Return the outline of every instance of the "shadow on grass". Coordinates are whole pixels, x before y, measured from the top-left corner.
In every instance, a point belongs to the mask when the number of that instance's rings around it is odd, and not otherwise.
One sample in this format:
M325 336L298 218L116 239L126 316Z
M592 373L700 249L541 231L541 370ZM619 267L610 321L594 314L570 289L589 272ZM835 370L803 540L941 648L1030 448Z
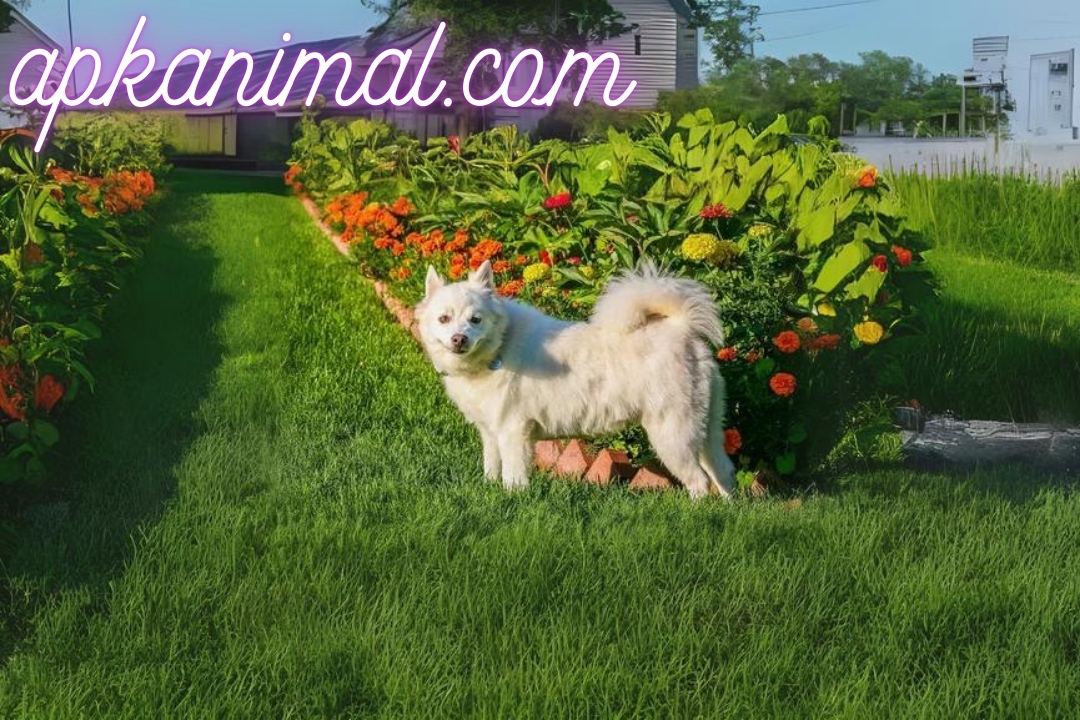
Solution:
M50 598L69 590L85 590L97 604L130 555L133 535L157 520L176 491L174 467L199 427L195 416L223 352L213 330L226 306L226 298L212 290L216 257L201 236L209 210L205 189L185 173L181 173L170 183L142 259L112 304L103 323L103 339L90 349L88 364L96 378L96 392L83 391L60 420L62 438L51 458L49 482L19 510L15 522L17 536L6 559L0 591L11 599L0 612L0 662L5 661L23 636L36 610Z

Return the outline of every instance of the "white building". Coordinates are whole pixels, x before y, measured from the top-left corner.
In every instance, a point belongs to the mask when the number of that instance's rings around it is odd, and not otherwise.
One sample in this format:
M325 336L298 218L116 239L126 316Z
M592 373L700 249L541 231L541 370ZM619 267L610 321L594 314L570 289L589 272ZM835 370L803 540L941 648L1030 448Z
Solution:
M64 68L63 60L66 53L63 48L32 23L15 8L10 7L12 23L6 32L0 33L0 129L19 127L26 125L26 117L20 108L11 104L8 92L9 82L18 64L26 53L36 49L59 50L61 60L54 65L52 87L58 87ZM45 66L44 60L36 59L26 66L23 76L32 78L35 85ZM34 88L28 87L23 92L29 94Z

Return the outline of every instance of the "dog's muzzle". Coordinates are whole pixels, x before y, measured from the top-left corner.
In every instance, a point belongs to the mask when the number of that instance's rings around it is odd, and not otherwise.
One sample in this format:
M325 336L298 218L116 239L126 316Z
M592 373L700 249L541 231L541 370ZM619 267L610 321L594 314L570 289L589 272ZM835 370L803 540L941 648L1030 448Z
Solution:
M466 352L468 348L468 338L466 335L458 333L451 336L450 341L452 351L457 354L462 354Z

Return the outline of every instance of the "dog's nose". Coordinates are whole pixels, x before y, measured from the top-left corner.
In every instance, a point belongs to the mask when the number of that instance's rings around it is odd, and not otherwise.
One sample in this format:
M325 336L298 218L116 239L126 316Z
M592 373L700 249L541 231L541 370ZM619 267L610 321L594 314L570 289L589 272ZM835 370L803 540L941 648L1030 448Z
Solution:
M451 338L451 343L453 350L459 352L464 350L467 345L468 339L466 335L459 333L453 335Z

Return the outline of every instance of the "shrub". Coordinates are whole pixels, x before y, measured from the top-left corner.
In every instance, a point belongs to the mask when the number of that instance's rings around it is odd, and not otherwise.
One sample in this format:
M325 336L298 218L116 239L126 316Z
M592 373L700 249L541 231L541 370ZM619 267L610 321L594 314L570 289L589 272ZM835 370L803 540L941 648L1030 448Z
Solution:
M155 190L154 178L147 170L111 172L104 177L85 176L50 164L26 144L0 142L6 161L0 165L0 290L5 302L0 308L0 484L36 478L44 471L43 455L60 437L53 418L93 377L84 363L84 344L99 335L98 322L117 284L121 268L139 253L130 233Z
M54 153L59 164L81 174L100 177L120 171L134 172L144 170L158 176L168 170L167 157L169 150L166 140L166 126L161 117L151 113L80 112L68 114L55 132L53 140Z
M345 234L365 272L389 280L394 291L410 303L422 297L423 268L428 262L453 279L492 259L499 291L563 317L584 319L608 277L647 256L714 289L719 300L728 342L716 354L730 389L729 425L740 441L730 444L748 483L752 473L765 469L786 475L823 459L836 439L848 413L867 397L906 390L901 358L918 343L918 310L933 295L929 276L921 262L922 241L909 227L895 195L875 169L850 156L832 153L817 144L793 141L782 116L759 134L733 122L716 123L708 111L697 111L673 124L669 115L651 115L640 138L610 128L605 143L571 145L554 139L534 144L508 127L472 136L462 149L436 143L418 166L397 171L401 198L376 197L360 185L327 203L327 220ZM307 166L291 172L292 182L320 177L321 170ZM638 446L633 435L625 435L622 445Z
M621 131L634 131L643 125L642 112L610 108L594 102L587 101L578 106L563 101L554 104L551 111L539 121L536 133L538 139L557 139L567 141L601 141L606 138L607 128L612 127Z

